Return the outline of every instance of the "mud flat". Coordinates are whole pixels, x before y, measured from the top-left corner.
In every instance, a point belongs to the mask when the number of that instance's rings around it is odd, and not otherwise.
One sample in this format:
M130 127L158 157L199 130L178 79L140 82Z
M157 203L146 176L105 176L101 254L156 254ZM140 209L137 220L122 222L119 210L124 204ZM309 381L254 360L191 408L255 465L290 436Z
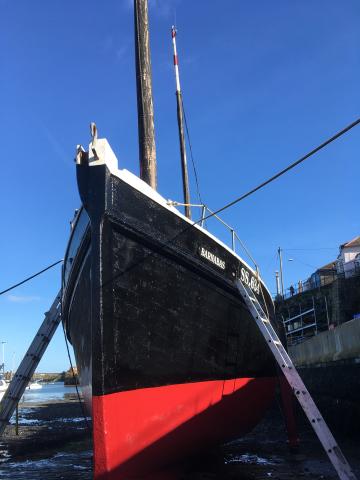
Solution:
M44 403L25 402L20 405L19 412L19 436L16 435L14 416L0 440L0 479L18 480L26 478L27 480L48 479L79 479L86 480L92 478L92 449L91 436L88 424L89 419L85 419L77 399L71 400L55 400Z
M298 415L301 444L297 453L290 453L286 441L286 435L280 410L276 404L264 420L250 435L192 459L170 471L151 478L157 480L163 479L180 480L262 480L266 479L289 480L311 479L324 480L336 480L337 476L307 422L299 411ZM75 479L90 480L92 476L92 452L91 433L77 401L53 401L45 403L22 404L19 413L20 423L19 436L15 436L15 425L8 426L0 445L0 478L14 480L23 479L32 480ZM342 449L360 480L360 431L337 439Z

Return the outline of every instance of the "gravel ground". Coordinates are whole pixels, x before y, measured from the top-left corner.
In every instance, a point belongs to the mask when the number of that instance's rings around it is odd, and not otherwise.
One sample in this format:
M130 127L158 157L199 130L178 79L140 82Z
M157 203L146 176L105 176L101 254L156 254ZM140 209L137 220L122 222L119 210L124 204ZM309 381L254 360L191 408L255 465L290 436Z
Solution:
M56 401L38 404L22 404L19 410L20 426L20 435L16 437L14 424L8 426L0 444L0 479L23 480L32 480L75 479L90 480L92 476L92 448L90 431L77 401L72 401ZM152 478L157 480L161 478L183 480L262 480L266 479L289 480L311 479L322 480L335 480L337 476L305 418L298 412L298 420L301 444L297 454L289 452L281 414L279 409L275 404L262 423L249 435L196 458L181 466L182 473L167 472L164 477L159 474ZM342 435L336 439L360 480L360 432L354 432L352 436Z

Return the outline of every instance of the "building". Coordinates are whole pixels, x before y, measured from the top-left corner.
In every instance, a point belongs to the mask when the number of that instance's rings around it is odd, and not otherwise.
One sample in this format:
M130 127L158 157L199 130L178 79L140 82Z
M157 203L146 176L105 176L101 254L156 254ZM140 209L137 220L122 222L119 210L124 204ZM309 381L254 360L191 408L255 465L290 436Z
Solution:
M328 284L334 281L336 277L337 271L337 262L338 261L334 260L316 270L305 283L308 290L309 289L316 288L320 286Z
M360 236L358 236L346 243L340 245L340 251L337 260L337 274L344 274L345 278L347 278L359 273L360 269Z
M340 245L337 259L319 268L304 282L299 282L299 288L286 296L278 296L275 301L276 315L279 326L283 326L282 332L288 348L288 352L303 380L320 409L326 411L327 422L334 428L345 433L359 432L360 423L360 270L360 236Z
M323 331L332 330L342 324L360 316L360 236L340 245L338 258L319 268L304 281L299 281L297 285L290 287L289 292L284 297L278 296L275 300L277 319L284 327L284 332L288 346L297 345Z

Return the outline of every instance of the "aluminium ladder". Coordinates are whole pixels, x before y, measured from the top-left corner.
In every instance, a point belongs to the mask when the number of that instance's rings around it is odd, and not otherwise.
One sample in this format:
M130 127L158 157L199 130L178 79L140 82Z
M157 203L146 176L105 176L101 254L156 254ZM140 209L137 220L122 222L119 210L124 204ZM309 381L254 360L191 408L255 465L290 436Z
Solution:
M49 311L45 313L45 318L15 374L8 387L0 404L0 435L2 434L24 392L49 343L59 324L61 319L61 310L60 297L61 293L59 291Z
M356 477L336 442L326 423L304 384L293 363L281 342L268 317L261 306L250 287L239 280L235 280L235 284L268 345L279 366L311 424L316 434L327 454L338 475L341 480L356 480Z

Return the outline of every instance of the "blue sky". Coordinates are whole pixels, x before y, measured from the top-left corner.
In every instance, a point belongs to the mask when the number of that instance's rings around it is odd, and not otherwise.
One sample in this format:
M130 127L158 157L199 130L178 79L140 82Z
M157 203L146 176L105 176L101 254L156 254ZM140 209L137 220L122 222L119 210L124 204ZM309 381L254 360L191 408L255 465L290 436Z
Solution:
M248 1L242 0L150 0L150 18L159 190L164 197L182 201L170 29L176 15L181 82L203 200L215 210L256 185L305 153L359 116L360 53L360 3L356 0ZM130 0L84 1L54 1L0 0L2 27L0 32L1 102L0 120L2 169L0 195L2 222L0 241L1 263L0 290L63 257L69 231L69 221L79 204L73 159L76 145L89 143L89 122L96 121L100 136L107 137L118 157L120 166L138 174L138 160L132 5ZM335 258L340 244L360 233L358 196L360 131L359 127L297 169L223 214L223 218L235 228L257 260L271 291L275 291L274 272L277 268L276 250L279 245L284 248L284 272L286 286L307 276L319 266ZM8 367L20 360L60 286L59 267L0 298L0 341L5 340ZM69 368L60 328L39 367L38 371L57 371ZM214 232L227 242L228 233L211 223ZM193 200L197 201L193 184Z

